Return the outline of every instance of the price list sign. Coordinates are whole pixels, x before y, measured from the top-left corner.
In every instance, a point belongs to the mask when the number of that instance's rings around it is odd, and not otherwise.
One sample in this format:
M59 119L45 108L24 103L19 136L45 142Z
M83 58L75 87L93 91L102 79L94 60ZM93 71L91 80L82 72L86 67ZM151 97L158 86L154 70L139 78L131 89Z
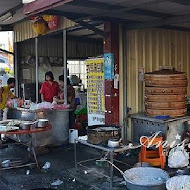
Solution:
M97 125L105 124L105 105L104 86L104 59L102 58L98 58L96 59L90 59L86 60L87 76L87 95L88 115L88 126Z

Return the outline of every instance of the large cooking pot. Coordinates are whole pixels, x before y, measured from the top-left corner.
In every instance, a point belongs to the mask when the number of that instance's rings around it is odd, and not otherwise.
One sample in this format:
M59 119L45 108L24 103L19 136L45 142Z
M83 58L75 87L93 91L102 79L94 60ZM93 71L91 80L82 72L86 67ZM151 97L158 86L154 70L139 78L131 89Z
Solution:
M38 119L38 123L37 127L41 127L39 128L43 127L47 126L47 125L49 121L48 119Z
M88 142L94 144L98 144L103 143L107 144L109 139L120 139L121 135L121 127L119 126L100 125L95 125L97 126L88 126L87 128Z
M19 128L21 130L30 130L30 127L36 123L37 122L27 121L22 121Z
M137 168L132 168L130 169L125 171L123 176L126 182L127 188L130 190L165 190L165 184L168 179L169 179L169 175L163 170L158 168L148 167L135 167Z

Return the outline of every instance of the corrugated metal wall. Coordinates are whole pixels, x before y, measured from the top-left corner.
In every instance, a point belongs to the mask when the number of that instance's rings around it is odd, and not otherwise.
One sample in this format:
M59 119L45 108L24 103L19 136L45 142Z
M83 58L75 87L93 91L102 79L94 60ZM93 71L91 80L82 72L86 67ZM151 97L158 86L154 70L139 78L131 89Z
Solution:
M190 64L189 65L190 57L190 32L176 31L172 30L158 29L143 29L141 30L127 31L127 42L126 40L127 46L127 72L126 70L127 78L127 105L132 108L132 112L135 113L144 110L144 83L138 80L138 67L144 67L146 72L150 72L159 69L159 66L166 65L172 66L178 71L183 71L188 73L189 80L190 81ZM189 82L188 91L189 96L190 94L190 82Z
M37 34L33 31L32 26L32 22L28 20L26 21L20 22L14 25L14 41L17 42L23 41L29 39L37 37ZM59 21L58 28L57 30L61 30L63 29L72 27L76 25L76 23L72 22L73 21L67 19L63 17L59 17ZM47 32L50 33L52 32Z
M75 37L75 39L68 39L67 46L67 53L68 59L84 59L90 57L97 56L103 54L103 42L98 41L94 40L90 40L86 39L86 41L84 41L80 40L80 36L78 41ZM38 53L39 56L62 57L63 57L63 43L62 38L51 37L47 37L45 38L39 38ZM34 56L35 54L35 41L36 40L33 39L18 43L18 49L20 58L21 57L29 56L30 55Z

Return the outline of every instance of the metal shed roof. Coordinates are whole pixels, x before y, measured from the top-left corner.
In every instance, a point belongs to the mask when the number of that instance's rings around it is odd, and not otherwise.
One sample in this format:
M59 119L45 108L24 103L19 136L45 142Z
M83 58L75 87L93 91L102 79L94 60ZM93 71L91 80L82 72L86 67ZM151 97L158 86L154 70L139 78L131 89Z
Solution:
M190 30L190 0L45 0L37 0L24 6L24 14L22 14L21 0L1 0L0 5L1 8L0 13L0 17L9 10L13 12L13 18L5 22L0 21L0 26L2 27L9 26L25 18L26 16L38 13L45 13L47 14L64 16L76 22L77 22L84 27L75 28L72 34L78 35L84 32L84 35L88 35L93 36L92 32L87 32L84 28L93 28L89 26L91 25L97 28L99 27L99 31L104 28L101 22L98 26L96 21L113 21L125 24L127 29L143 28L152 27L159 27L170 28L180 30ZM83 32L76 32L78 30L83 30ZM86 26L84 25L86 22Z
M11 24L12 26L12 24L24 19L26 17L23 13L23 9L22 0L1 0L0 3L0 24L1 30L12 30Z
M79 0L61 1L59 0L59 4L55 3L47 7L43 7L43 12L44 11L49 14L53 14L65 16L72 19L79 20L84 20L85 18L89 18L95 20L111 20L124 23L127 25L129 22L132 29L132 22L145 22L149 21L153 22L158 20L163 21L169 18L175 17L181 15L188 15L188 19L184 20L184 22L190 22L190 16L189 14L190 10L190 1L188 0L128 0L103 0L105 1L99 0ZM37 0L37 1L25 6L25 13L30 14L33 12L41 12L42 8L38 8L34 9L36 3L38 2L38 6L41 0ZM32 12L30 12L28 6L33 7ZM166 24L170 27L170 22ZM178 23L179 21L177 18L176 22ZM61 2L65 4L60 5ZM162 25L165 25L164 21ZM181 27L181 24L178 26ZM183 19L181 20L183 23ZM176 23L172 23L172 25Z
M48 4L41 0L36 0L36 1L25 6L24 9L25 14L44 13L53 15L57 15L64 16L78 23L84 27L78 28L75 27L74 31L70 31L72 35L82 35L93 37L100 37L103 27L102 23L98 24L100 25L88 24L97 21L114 21L118 23L123 23L127 29L133 29L153 27L160 27L173 29L180 30L190 30L190 0L51 0ZM87 30L85 28L95 31L94 33ZM98 29L96 32L96 27Z

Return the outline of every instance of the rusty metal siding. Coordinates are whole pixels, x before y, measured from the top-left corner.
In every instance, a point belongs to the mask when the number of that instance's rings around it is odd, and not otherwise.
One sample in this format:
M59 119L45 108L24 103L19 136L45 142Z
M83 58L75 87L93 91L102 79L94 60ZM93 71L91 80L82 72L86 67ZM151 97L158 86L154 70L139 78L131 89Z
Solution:
M159 66L167 65L174 67L178 71L183 71L188 73L188 80L190 81L190 68L189 64L190 58L190 33L188 32L170 30L160 29L144 29L140 30L127 31L126 35L128 36L126 41L127 45L127 72L126 70L127 78L127 105L132 108L133 113L139 112L144 110L144 82L138 81L138 67L144 67L146 72L151 72L159 69ZM190 95L190 83L189 81L188 88L188 95Z
M32 25L31 21L27 20L28 21L23 21L16 24L15 24L13 29L14 31L14 40L15 42L19 42L29 39L37 37L37 34L33 31L32 26ZM59 17L59 22L57 31L58 30L60 30L72 27L76 25L77 24L70 20L69 20L64 17ZM52 32L47 32L50 33Z
M97 56L103 54L103 42L95 41L96 40L91 41L91 40L84 41L73 39L68 39L67 46L67 50L68 58L71 59L85 59L89 57L92 57ZM59 57L63 57L63 44L62 39L58 38L48 37L46 38L39 38L38 55L41 56ZM30 56L30 55L34 56L35 54L35 43L34 39L31 39L26 41L18 43L18 47L19 55L22 57Z

